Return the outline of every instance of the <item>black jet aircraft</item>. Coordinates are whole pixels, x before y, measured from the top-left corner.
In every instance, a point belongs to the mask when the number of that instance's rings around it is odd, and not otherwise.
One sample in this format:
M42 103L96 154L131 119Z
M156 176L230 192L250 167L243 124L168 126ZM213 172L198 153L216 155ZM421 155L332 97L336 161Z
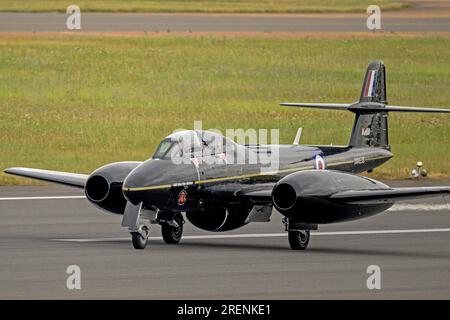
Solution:
M161 224L163 238L166 243L178 243L182 236L184 220L183 215L196 227L210 231L218 232L236 229L249 223L269 221L273 208L284 216L283 222L292 249L303 250L308 246L311 230L316 230L318 225L360 219L385 211L396 201L411 198L449 194L450 186L392 188L381 182L355 174L370 171L387 161L393 156L388 140L388 112L434 112L449 113L450 109L420 108L386 105L385 66L381 61L374 61L368 67L359 101L349 104L295 103L281 103L285 106L349 111L356 114L349 142L347 146L289 145L242 145L211 131L189 130L174 133L162 140L153 156L144 162L120 162L108 164L97 169L89 175L25 168L9 168L4 171L10 174L57 183L84 189L87 199L96 206L108 212L123 215L122 224L131 233L133 246L137 249L145 248L149 234L149 224ZM249 161L253 157L269 156L277 150L278 167L272 170L260 161Z

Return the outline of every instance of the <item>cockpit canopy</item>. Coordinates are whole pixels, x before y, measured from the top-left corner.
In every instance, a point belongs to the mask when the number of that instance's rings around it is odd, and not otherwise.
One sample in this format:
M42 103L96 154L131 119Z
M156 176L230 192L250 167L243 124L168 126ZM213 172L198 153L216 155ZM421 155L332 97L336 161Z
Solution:
M162 140L152 158L155 159L163 159L167 160L172 159L175 157L202 157L232 152L234 150L235 142L215 132L210 131L192 130L185 130L173 133Z

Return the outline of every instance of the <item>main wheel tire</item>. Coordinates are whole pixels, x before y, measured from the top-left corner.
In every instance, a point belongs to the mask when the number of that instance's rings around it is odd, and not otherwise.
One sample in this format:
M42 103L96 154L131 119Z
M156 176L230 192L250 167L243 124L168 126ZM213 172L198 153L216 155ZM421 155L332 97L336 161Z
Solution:
M308 230L300 230L298 231L288 231L288 238L290 246L293 250L305 250L307 247L309 243L310 237L310 231Z
M183 229L183 224L184 222L182 217L181 214L177 214L173 220L180 226L178 227L174 227L167 224L162 224L161 229L163 240L168 244L175 244L179 243L182 237Z
M131 233L132 239L132 243L134 248L137 249L143 249L146 247L148 240L148 236L149 232L148 228L144 226L142 229L142 232L146 235L144 236L138 232L133 232Z

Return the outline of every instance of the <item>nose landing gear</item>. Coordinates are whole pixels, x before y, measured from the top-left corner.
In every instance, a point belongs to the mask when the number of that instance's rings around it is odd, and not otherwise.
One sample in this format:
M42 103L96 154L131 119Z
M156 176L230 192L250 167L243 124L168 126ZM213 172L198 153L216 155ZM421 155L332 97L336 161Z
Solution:
M150 232L149 224L140 223L141 217L148 219L150 224L161 224L162 235L165 242L171 244L175 244L179 243L182 237L184 220L182 214L169 211L152 211L142 207L142 203L135 205L129 202L128 202L126 206L122 222L122 226L127 227L131 235L132 242L134 249L144 249L148 243L148 239Z
M136 249L144 249L146 246L148 241L148 237L150 232L148 227L144 225L141 225L138 230L130 232L131 234L133 247Z

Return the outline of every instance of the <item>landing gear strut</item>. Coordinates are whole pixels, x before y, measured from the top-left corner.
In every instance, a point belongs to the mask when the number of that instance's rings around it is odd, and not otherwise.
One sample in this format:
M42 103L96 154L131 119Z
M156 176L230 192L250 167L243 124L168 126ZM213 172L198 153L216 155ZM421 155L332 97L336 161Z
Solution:
M182 237L184 220L183 219L182 215L179 213L173 217L172 221L168 222L165 222L161 224L161 228L162 236L164 240L167 244L175 244L179 243Z
M144 226L140 226L138 230L136 231L131 232L132 241L134 249L143 249L146 247L148 240L149 232L150 234L149 229L147 226L143 225Z

